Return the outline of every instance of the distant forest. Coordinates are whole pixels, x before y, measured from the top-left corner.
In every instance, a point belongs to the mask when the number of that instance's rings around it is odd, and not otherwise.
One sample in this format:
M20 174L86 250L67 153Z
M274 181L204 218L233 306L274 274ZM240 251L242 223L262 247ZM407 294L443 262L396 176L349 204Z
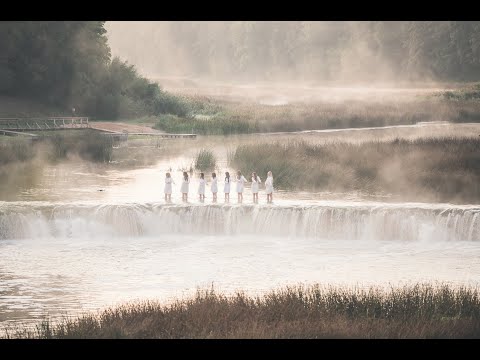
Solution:
M164 113L184 115L187 110L181 100L162 91L158 85L139 75L134 67L117 58L112 58L103 21L31 21L19 22L1 21L0 28L0 95L31 99L63 109L77 108L77 114L93 116L104 119L116 119L120 117L134 117Z
M398 21L394 22L378 21L344 22L321 21L317 22L287 22L271 21L262 22L108 22L109 39L113 52L134 63L145 72L153 74L179 74L187 76L210 76L223 79L266 80L273 79L347 81L403 80L410 81L436 80L441 81L480 81L480 22L438 21Z
M480 22L182 22L125 22L81 21L28 21L22 22L2 21L0 26L0 95L32 99L64 109L76 108L79 114L105 119L113 119L163 114L186 115L190 106L183 100L162 90L157 84L140 75L137 71L202 76L231 80L316 80L371 81L389 79L459 81L480 81ZM126 60L111 56L112 52Z

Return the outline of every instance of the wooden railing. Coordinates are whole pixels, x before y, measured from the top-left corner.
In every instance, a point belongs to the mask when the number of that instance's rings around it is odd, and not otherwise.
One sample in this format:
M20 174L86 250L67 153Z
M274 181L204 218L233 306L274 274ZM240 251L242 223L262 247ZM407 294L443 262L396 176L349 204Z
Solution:
M45 117L43 118L0 118L0 130L31 131L38 131L62 129L74 129L89 128L89 117Z

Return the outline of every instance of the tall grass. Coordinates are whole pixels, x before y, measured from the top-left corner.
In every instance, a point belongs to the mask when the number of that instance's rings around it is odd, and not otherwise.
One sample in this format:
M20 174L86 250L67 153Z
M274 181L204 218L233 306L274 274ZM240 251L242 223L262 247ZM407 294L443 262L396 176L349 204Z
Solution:
M445 91L440 94L443 98L451 100L458 100L462 101L469 100L480 100L480 83L475 83L463 88L453 90Z
M168 131L181 132L176 127L181 128L188 123L188 130L197 126L196 132L200 134L225 134L263 132L285 132L309 130L374 127L415 124L419 122L438 121L463 122L480 122L480 103L475 95L478 90L474 86L473 90L463 89L458 91L460 95L448 96L441 93L437 95L422 95L396 98L395 94L383 99L365 96L363 100L356 99L341 101L318 100L302 102L294 101L287 104L274 106L257 103L251 100L241 99L227 101L220 98L199 97L189 101L197 105L191 107L190 120L178 119L174 124L167 124L162 116L157 124L158 128ZM202 121L195 120L194 114L209 115L209 120L202 125ZM167 114L167 118L174 119ZM240 123L237 127L233 123ZM203 108L201 102L206 104Z
M216 158L214 154L211 150L205 149L201 149L196 156L195 161L195 169L202 171L208 170L212 170L215 168L216 162Z
M180 117L173 115L160 115L154 127L155 129L159 129L171 133L194 133L204 135L226 135L244 133L252 133L257 131L257 128L255 124L244 120L239 117L233 117L217 116L205 119L199 119L192 117Z
M35 150L31 139L22 137L4 137L0 143L0 165L17 162L24 162L31 159L35 156Z
M294 141L285 143L261 143L238 146L230 157L230 164L245 173L255 172L265 175L269 170L273 172L275 187L286 189L326 191L361 191L365 192L397 195L405 199L435 201L479 202L480 198L480 137L470 138L428 138L414 140L398 139L390 141L372 141L360 143L337 142L320 145Z
M88 131L84 133L73 133L69 135L56 134L44 140L53 145L53 149L51 153L51 160L57 160L64 159L69 154L76 154L86 160L96 162L110 162L112 155L113 139L112 137L96 131Z
M195 296L166 305L153 301L136 302L105 310L97 314L86 315L54 324L44 320L35 330L21 329L11 330L4 334L11 338L230 338L478 338L480 334L480 297L477 289L464 287L454 288L447 285L418 284L399 287L393 287L388 290L374 287L366 288L323 287L319 285L284 287L261 296L248 296L242 291L228 297L212 289L198 290Z
M67 158L70 155L76 155L86 160L96 162L110 162L112 155L112 138L96 131L92 130L76 130L68 133L58 132L49 133L38 138L33 139L21 137L5 138L0 139L0 164L15 163L25 162L34 160L39 153L45 155L46 159L53 162Z
M377 98L372 94L361 100L357 99L338 101L325 99L311 100L303 102L296 100L284 105L268 105L259 103L247 98L237 98L228 101L219 96L214 97L202 96L188 96L181 97L189 110L182 113L158 114L154 128L173 133L195 133L203 135L220 135L274 132L285 132L309 130L334 129L410 125L420 122L436 121L463 122L480 122L479 84L462 89L442 92L437 94L401 96L390 95L386 98Z

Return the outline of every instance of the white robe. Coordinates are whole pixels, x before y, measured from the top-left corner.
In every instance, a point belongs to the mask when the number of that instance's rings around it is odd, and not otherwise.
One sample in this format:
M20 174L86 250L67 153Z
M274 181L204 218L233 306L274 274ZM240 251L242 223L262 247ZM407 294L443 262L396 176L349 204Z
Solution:
M217 193L218 191L217 178L212 178L211 189L212 193Z
M174 183L172 178L171 177L169 178L165 178L165 182L164 193L167 194L172 194L172 183Z
M190 183L189 179L185 180L186 179L183 179L181 187L181 193L188 193L189 189L189 181Z
M272 194L273 192L273 178L272 176L268 176L266 182L265 180L265 185L266 193L268 194Z
M236 187L237 193L242 193L244 188L244 183L247 182L247 181L243 175L241 177L236 179L237 185Z
M230 181L226 179L225 181L224 188L224 193L230 193Z
M252 182L251 189L252 193L258 193L259 189L259 184L261 184L261 180L259 176L257 176L257 180L255 182L255 180L252 176Z
M199 182L198 194L201 195L205 195L205 179L200 179Z

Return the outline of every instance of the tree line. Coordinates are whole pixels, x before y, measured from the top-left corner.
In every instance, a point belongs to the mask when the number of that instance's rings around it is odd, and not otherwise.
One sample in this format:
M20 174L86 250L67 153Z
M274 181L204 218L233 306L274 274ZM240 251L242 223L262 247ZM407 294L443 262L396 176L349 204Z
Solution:
M71 107L76 109L76 113L103 119L116 119L120 117L134 117L164 113L170 113L182 116L187 110L182 100L161 90L158 85L139 75L135 67L116 57L112 59L104 21L6 21L0 23L0 95L11 96L32 99L70 111Z
M133 61L148 72L162 74L170 74L175 71L180 74L190 76L212 76L217 78L255 80L290 79L344 81L402 80L415 81L435 80L446 81L480 81L480 21L349 21L345 22L325 21L310 22L298 21L275 21L255 22L137 22L126 27L118 22L108 23L110 41L116 52Z

